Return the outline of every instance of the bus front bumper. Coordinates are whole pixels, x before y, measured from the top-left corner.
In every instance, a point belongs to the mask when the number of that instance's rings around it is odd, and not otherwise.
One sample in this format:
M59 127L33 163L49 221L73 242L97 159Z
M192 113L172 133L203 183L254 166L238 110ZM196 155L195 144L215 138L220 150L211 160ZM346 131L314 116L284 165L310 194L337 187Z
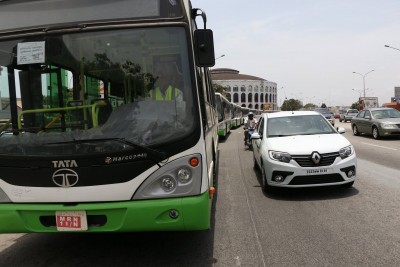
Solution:
M212 199L209 198L209 193L207 192L199 196L165 199L125 201L121 202L93 203L67 204L18 204L14 203L0 204L0 233L18 233L41 232L58 232L55 217L56 211L85 211L88 225L88 229L83 232L130 232L153 231L180 231L205 230L210 228L211 204Z

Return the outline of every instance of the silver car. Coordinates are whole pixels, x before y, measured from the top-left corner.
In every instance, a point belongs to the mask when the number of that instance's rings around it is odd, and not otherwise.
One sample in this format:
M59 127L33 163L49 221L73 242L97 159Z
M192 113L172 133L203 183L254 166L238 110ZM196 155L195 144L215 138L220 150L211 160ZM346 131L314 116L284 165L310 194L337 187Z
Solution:
M358 114L358 110L356 109L348 109L345 113L341 114L340 115L339 121L341 122L344 121L344 122L351 121L353 117L354 117Z
M375 139L379 139L381 137L397 135L400 136L400 112L394 109L390 108L369 108L371 109L366 109L360 112L357 116L353 118L351 122L353 133L355 135L359 135L362 133L372 134Z

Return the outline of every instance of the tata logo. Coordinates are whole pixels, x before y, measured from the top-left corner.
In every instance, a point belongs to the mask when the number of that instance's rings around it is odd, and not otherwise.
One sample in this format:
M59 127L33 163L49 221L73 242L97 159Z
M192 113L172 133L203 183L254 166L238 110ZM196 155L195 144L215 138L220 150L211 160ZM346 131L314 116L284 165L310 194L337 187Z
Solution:
M58 161L52 161L54 169L55 168L67 168L78 167L78 166L75 160L62 160Z
M311 155L311 158L315 165L318 165L319 164L321 159L321 155L317 152L313 152Z
M79 180L79 177L77 173L73 170L65 168L57 170L53 174L52 179L55 184L60 187L65 187L63 188L71 187L77 184Z

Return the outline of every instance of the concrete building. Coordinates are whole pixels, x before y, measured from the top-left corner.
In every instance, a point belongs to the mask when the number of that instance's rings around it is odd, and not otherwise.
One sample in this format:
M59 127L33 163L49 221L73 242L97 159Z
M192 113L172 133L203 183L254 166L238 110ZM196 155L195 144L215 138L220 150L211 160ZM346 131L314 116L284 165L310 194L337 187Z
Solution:
M239 106L263 110L265 108L272 110L277 110L277 83L266 80L262 78L244 74L240 74L238 70L226 68L211 69L211 74L212 82L220 85L226 88L226 92L229 99L230 96L231 102L239 105Z

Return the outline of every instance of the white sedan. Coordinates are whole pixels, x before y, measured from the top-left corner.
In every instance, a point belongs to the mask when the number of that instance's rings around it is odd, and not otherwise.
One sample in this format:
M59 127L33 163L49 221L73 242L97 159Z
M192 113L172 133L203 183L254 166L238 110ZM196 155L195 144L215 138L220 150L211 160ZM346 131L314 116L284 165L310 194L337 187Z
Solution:
M274 113L264 113L260 119L257 130L251 137L252 141L254 161L254 166L261 170L263 191L268 192L275 187L310 187L340 185L351 188L356 178L356 154L352 145L342 134L346 130L340 127L336 130L321 114L313 111L287 111Z

